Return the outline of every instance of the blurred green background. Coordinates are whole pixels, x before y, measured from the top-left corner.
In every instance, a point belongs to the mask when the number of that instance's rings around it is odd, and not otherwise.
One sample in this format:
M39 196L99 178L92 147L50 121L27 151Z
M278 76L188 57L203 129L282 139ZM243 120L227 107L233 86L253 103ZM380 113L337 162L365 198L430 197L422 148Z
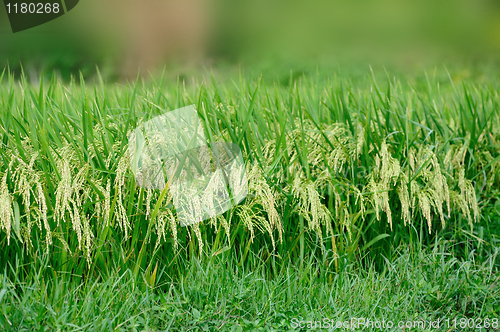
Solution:
M74 10L55 20L40 26L14 34L10 28L4 6L0 6L0 68L7 66L18 75L22 66L27 75L35 77L43 70L54 71L65 79L81 71L86 78L95 75L97 65L105 79L118 80L136 77L139 69L143 75L166 67L170 76L186 75L208 69L237 72L242 68L269 76L289 76L291 68L298 75L317 70L326 74L340 68L373 65L403 71L443 64L449 67L468 68L463 75L496 75L494 68L500 67L500 1L494 0L444 0L398 1L394 0L318 1L281 1L177 0L173 1L82 0Z

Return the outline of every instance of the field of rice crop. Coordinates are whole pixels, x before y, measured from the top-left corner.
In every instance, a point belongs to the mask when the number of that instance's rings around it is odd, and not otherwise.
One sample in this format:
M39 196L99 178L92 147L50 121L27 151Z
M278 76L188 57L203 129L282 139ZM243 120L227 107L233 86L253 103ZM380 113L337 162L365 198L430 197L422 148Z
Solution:
M158 78L111 85L98 78L91 82L78 77L66 83L48 74L36 82L15 78L5 69L0 76L0 246L0 324L8 330L145 330L186 329L282 330L292 328L292 318L304 319L363 317L400 319L496 318L498 327L499 308L500 164L500 101L498 80L459 80L446 73L414 81L406 77L377 76L368 71L362 80L354 82L347 76L306 77L280 82L248 77L221 83L209 78L196 83ZM248 194L243 201L221 215L184 227L180 226L168 187L162 190L141 188L132 173L127 137L140 123L187 105L195 106L209 142L232 142L242 150L248 181Z

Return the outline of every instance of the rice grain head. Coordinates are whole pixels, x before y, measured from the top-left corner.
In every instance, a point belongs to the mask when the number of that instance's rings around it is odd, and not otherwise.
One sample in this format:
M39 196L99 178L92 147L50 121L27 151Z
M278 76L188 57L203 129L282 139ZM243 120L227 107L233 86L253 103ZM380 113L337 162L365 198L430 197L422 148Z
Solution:
M11 229L13 217L12 198L9 192L7 184L7 174L6 172L2 178L2 181L0 185L0 222L2 229L5 229L7 236L7 243L10 244L10 239Z

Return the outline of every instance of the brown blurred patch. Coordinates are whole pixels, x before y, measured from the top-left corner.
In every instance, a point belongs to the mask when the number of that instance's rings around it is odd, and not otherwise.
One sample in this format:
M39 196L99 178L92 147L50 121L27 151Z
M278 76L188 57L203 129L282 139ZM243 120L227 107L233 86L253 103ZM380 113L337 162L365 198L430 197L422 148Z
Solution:
M125 56L122 66L124 75L128 76L137 74L138 67L142 70L153 70L167 58L181 58L185 61L195 61L203 58L205 46L204 40L207 36L207 10L204 10L202 0L180 0L166 1L154 0L152 1L138 1L131 4L127 9L125 21L130 22L128 36L125 45Z
M112 58L119 70L120 76L129 77L136 77L139 68L144 75L158 68L167 60L179 59L183 62L197 61L203 58L205 54L206 39L208 35L208 8L203 0L149 0L145 1L131 0L90 0L82 6L77 18L78 29L84 31L92 43L92 47L106 56L113 54Z

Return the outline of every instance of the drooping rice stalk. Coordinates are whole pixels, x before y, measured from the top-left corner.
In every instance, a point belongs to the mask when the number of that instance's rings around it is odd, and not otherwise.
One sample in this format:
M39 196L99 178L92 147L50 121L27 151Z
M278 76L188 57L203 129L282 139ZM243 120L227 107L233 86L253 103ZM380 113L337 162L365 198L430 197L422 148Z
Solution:
M393 104L382 102L376 92L365 89L347 91L338 85L325 85L325 92L319 92L302 83L289 90L277 87L273 90L246 87L236 90L190 94L176 89L166 90L157 86L133 86L131 91L124 88L99 87L92 93L54 83L44 92L43 107L38 107L27 82L19 88L11 82L0 87L2 141L6 148L0 161L0 230L10 246L13 236L27 247L34 247L42 233L47 250L62 245L62 249L82 254L89 265L103 255L101 248L112 242L119 243L131 258L142 248L148 228L154 235L151 252L160 251L171 243L174 251L184 248L193 230L200 253L210 242L211 229L220 229L227 240L259 245L269 242L269 252L279 252L284 258L286 250L293 250L302 227L317 234L323 252L329 245L335 254L364 235L364 222L372 217L393 231L397 223L407 225L423 222L430 234L437 224L444 229L450 219L463 217L471 227L481 218L480 202L499 182L500 161L498 143L500 139L499 118L492 113L500 101L494 92L481 97L492 101L474 113L478 118L477 123L459 119L454 104L463 100L461 95L436 101L445 111L439 116L422 106L412 113L406 109L424 97L415 92L392 91ZM178 213L172 204L163 203L153 215L161 192L154 188L141 189L133 175L131 156L127 153L128 135L147 114L173 109L192 102L191 96L197 96L202 121L210 138L239 144L245 160L249 192L245 200L225 214L188 226L189 231L179 225ZM214 209L211 198L224 179L214 176L206 186L206 195L187 204L192 210L185 212L200 215L201 204ZM242 190L241 175L235 171L233 181L237 192ZM473 126L481 122L482 133ZM185 94L187 100L173 103Z

